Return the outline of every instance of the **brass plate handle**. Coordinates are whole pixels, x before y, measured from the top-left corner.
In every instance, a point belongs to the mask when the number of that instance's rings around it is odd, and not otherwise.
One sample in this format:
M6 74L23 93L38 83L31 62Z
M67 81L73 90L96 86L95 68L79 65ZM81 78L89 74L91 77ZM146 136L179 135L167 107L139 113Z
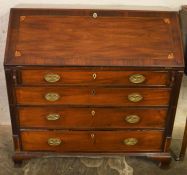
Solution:
M48 141L48 145L53 146L57 146L61 144L62 143L61 139L57 138L49 138Z
M130 82L136 84L143 83L145 80L146 79L144 75L138 74L134 74L130 76L129 79Z
M59 100L60 96L58 93L54 93L53 92L45 94L45 99L48 101L53 102Z
M50 82L48 83L53 83L59 81L61 77L60 76L60 75L52 73L49 73L44 76L45 81Z
M60 119L60 115L55 113L52 113L48 115L47 114L46 119L49 121L55 121Z
M125 121L131 124L134 124L139 122L140 121L140 117L137 115L129 115L125 117Z
M138 102L142 100L143 100L143 96L141 94L137 93L132 93L128 95L128 100L132 102Z
M139 141L135 138L128 138L123 141L123 142L125 145L132 146L137 144L138 142Z

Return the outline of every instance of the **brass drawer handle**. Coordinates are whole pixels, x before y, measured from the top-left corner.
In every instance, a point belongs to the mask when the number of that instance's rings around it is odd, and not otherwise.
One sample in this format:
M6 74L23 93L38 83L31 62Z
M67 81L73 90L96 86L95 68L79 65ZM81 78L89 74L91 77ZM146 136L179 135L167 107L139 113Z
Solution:
M132 146L137 144L138 142L139 141L135 138L128 138L123 141L123 142L125 145Z
M58 93L52 93L54 92L45 94L45 99L48 101L53 102L59 100L60 96Z
M130 82L136 84L143 83L145 80L146 79L144 75L138 74L134 74L130 76L129 79Z
M143 100L143 96L141 94L137 93L132 93L128 95L128 100L132 102L138 102L142 100Z
M52 73L49 73L45 75L44 78L47 82L52 83L59 81L61 77L60 76L60 75Z
M48 141L48 145L53 146L57 146L61 144L62 143L61 139L57 138L49 138Z
M60 115L55 113L52 113L48 115L47 114L46 118L48 121L52 121L59 120L60 119Z
M125 117L125 121L131 124L134 124L139 122L140 121L140 117L136 115L129 115Z

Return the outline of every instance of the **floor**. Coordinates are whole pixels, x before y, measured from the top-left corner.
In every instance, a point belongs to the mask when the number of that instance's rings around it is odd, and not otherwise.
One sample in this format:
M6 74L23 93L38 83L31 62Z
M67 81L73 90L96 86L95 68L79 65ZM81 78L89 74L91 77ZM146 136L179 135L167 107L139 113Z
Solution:
M121 162L122 158L117 158L109 159L107 158L90 160L90 159L68 158L51 158L35 159L25 162L21 168L15 168L11 158L13 151L12 147L11 130L10 126L0 126L0 175L132 175L132 171L134 172L133 175L174 175L172 174L179 175L186 175L187 169L187 156L183 162L172 161L170 169L166 170L163 170L158 167L155 162L145 158L135 157L126 157L127 164ZM172 147L175 151L179 150L179 140L175 139L172 143ZM183 132L181 127L177 129L177 133Z

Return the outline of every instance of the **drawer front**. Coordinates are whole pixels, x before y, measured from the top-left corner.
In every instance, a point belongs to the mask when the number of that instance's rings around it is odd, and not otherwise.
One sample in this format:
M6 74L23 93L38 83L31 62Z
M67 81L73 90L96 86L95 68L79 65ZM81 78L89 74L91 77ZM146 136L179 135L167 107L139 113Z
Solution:
M47 105L51 104L78 105L102 105L109 106L107 105L116 106L127 106L125 105L132 106L164 106L168 105L169 101L170 93L170 88L164 88L160 89L156 88L106 88L82 87L17 87L16 90L17 103L23 105Z
M101 129L106 128L104 129L125 128L165 128L165 122L167 114L167 109L137 109L115 108L76 108L54 107L43 108L35 107L21 107L18 111L19 115L20 127L23 128L50 128L54 129L58 128L63 129Z
M136 151L140 152L147 151L160 151L162 143L163 137L163 132L159 131L114 131L116 132L108 131L95 131L91 132L87 131L21 131L22 146L24 151L46 151L69 152L115 152Z
M169 72L165 72L145 71L97 71L99 70L93 71L70 71L57 69L57 70L51 69L53 70L22 70L21 72L21 76L22 84L28 85L33 84L44 84L49 85L49 84L53 85L58 84L91 84L102 84L123 85L168 85L170 81L170 76Z

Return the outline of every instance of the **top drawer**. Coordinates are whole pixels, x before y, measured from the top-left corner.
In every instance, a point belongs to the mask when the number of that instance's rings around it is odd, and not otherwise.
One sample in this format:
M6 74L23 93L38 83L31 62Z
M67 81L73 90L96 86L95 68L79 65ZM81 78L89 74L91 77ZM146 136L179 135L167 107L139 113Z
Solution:
M78 85L79 84L84 85L82 84L89 85L95 84L102 85L110 85L110 84L114 85L131 86L135 85L154 86L154 85L159 86L165 86L169 85L170 81L170 73L168 72L145 71L101 71L95 70L97 71L91 70L92 71L82 70L71 70L55 69L49 70L51 69L43 69L38 70L21 70L21 83L25 85L30 85L34 84L43 85L57 85L74 84Z

